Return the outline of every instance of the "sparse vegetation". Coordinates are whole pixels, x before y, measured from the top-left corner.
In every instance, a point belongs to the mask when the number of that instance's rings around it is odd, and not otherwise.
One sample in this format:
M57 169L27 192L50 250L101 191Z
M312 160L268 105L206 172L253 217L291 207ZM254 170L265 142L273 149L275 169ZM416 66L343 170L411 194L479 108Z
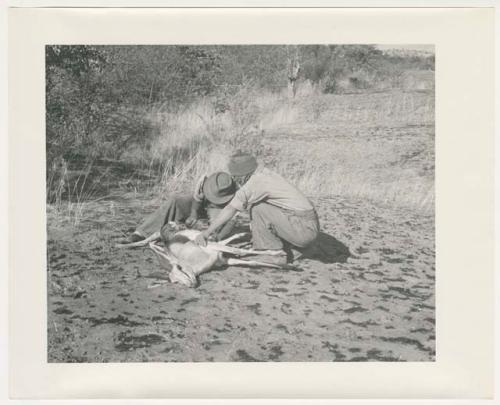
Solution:
M135 47L47 46L47 199L49 203L68 207L111 193L110 184L162 194L182 190L200 173L224 167L224 157L236 149L246 149L256 154L268 165L284 174L309 194L356 196L427 210L433 207L433 55L384 54L372 46L298 46L301 65L296 97L290 98L286 88L286 69L290 46L217 47ZM403 154L416 152L415 158L405 159ZM412 136L416 124L424 130ZM109 169L126 165L126 170ZM307 147L297 150L297 142ZM96 166L95 161L108 163Z
M400 52L382 53L373 46L337 46L131 47L47 46L47 289L48 293L47 342L48 362L347 361L432 361L435 357L434 131L433 55ZM234 266L223 271L205 273L199 289L178 288L169 284L149 290L152 279L166 278L149 249L126 250L114 249L116 239L125 236L166 197L177 192L190 192L192 181L202 173L224 168L227 156L237 148L255 153L263 164L279 172L306 193L317 209L323 235L329 237L328 254L335 258L327 264L309 257L296 261L303 272L272 271ZM300 59L301 70L290 93L287 64L291 55ZM248 231L248 217L242 214L237 225Z

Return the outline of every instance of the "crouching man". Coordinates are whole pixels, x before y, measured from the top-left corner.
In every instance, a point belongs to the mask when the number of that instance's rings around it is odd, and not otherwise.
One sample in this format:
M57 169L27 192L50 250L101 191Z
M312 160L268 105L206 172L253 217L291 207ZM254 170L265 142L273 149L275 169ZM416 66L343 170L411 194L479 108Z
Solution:
M221 211L234 196L236 189L236 185L229 174L224 172L217 172L208 176L204 175L196 182L192 195L174 195L166 200L159 208L143 220L142 222L128 238L120 242L123 243L131 243L141 241L155 233L160 231L163 226L170 222L184 223L189 227L194 227L200 217L208 217L211 224ZM234 221L227 221L223 227L214 228L214 238L219 239L223 239L229 236L234 225Z
M279 250L281 254L268 257L273 263L286 263L290 255L290 246L302 250L313 244L319 233L319 221L315 210L311 202L295 187L278 174L266 168L259 168L255 158L247 154L239 153L231 156L228 166L228 170L234 180L240 187L233 198L212 223L209 228L200 234L196 242L201 245L205 245L207 240L217 230L229 222L238 211L248 210L250 214L253 249L268 250Z

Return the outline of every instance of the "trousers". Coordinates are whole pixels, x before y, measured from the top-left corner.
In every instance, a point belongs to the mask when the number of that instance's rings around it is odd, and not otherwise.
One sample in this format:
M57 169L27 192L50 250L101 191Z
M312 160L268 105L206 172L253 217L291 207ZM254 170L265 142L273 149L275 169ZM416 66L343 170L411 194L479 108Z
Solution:
M305 211L290 211L264 202L254 205L250 210L251 226L253 245L254 249L284 249L286 243L299 248L305 248L315 241L319 233L320 228L318 218L315 210Z
M192 196L184 195L179 196L173 196L169 198L152 213L146 217L136 229L135 232L145 238L161 230L164 225L169 222L173 222L182 223L188 218L191 212L191 208L194 200ZM202 210L201 217L208 218L210 223L215 219L222 209L209 203L204 203ZM234 225L234 221L230 221L218 231L217 239L224 239L230 234Z

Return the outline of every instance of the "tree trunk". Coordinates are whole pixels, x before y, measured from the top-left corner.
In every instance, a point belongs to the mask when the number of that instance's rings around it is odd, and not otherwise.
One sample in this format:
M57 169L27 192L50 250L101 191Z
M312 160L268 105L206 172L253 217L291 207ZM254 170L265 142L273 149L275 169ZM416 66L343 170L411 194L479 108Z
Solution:
M297 90L297 81L300 70L300 65L298 52L298 48L295 46L294 55L288 58L288 92L290 98L295 98Z

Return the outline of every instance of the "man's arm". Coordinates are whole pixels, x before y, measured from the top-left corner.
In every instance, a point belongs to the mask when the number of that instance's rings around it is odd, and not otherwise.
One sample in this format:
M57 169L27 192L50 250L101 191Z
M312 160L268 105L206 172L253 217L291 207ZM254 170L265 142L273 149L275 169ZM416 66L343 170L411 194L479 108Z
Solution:
M228 204L219 214L215 219L210 225L208 229L204 231L196 238L195 242L202 246L206 246L206 240L219 229L225 225L229 221L233 218L237 211L235 208Z
M185 222L189 227L194 226L194 225L198 219L198 217L199 211L202 205L202 202L195 199L193 199L191 207L191 211L189 216L186 220Z
M198 215L201 207L205 198L203 191L203 185L207 177L204 173L198 180L195 184L193 191L193 200L189 217L187 218L185 222L188 227L193 227L198 219Z

